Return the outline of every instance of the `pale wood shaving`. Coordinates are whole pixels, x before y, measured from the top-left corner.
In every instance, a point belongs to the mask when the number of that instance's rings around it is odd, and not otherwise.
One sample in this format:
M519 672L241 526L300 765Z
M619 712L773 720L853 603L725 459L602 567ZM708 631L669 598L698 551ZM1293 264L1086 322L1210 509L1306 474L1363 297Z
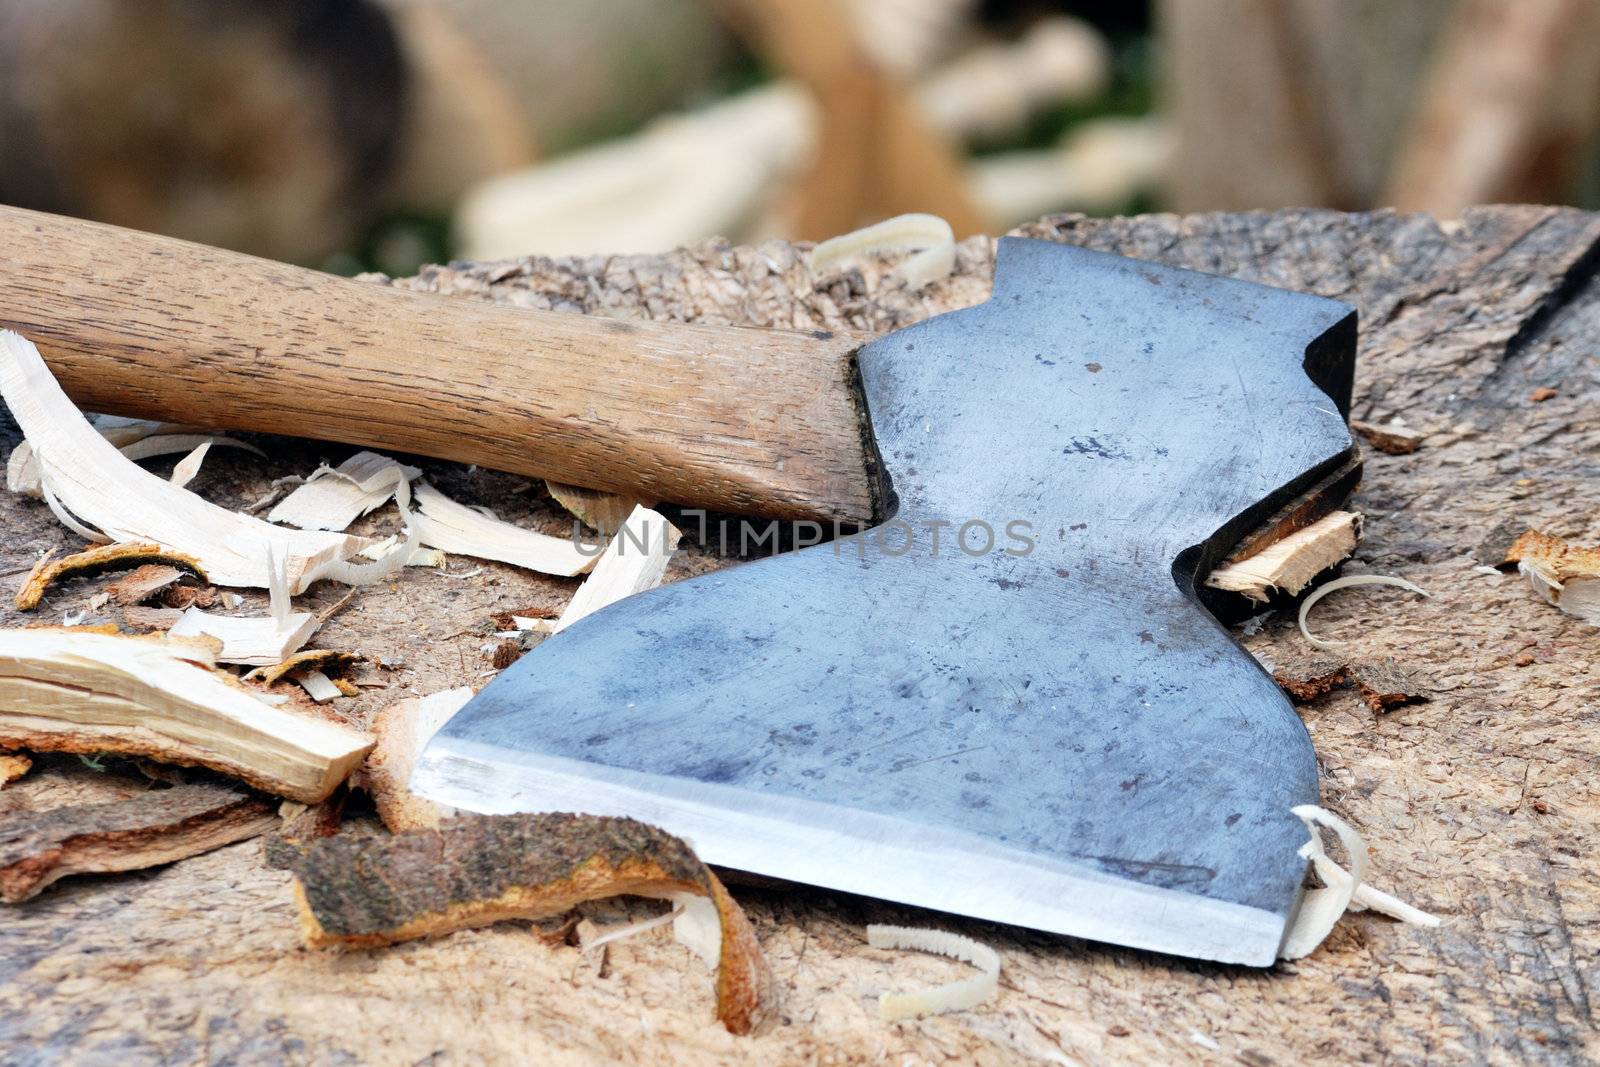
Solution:
M913 290L946 276L953 270L955 259L955 241L952 226L944 219L931 214L912 213L895 217L822 242L812 251L809 261L812 274L824 274L848 260L891 252L913 252L890 273L890 279L897 279Z
M551 633L558 633L590 614L614 602L659 585L682 535L660 513L638 505L593 564L593 569L557 621Z
M383 505L394 495L396 482L391 472L399 471L408 482L420 476L421 471L371 451L363 451L355 454L335 468L320 467L269 512L268 521L289 524L303 529L343 532L357 519Z
M907 993L885 993L879 999L879 1016L888 1021L968 1009L977 1006L997 990L1001 963L998 953L992 948L972 938L940 930L874 924L867 927L867 942L876 949L908 949L939 954L963 961L979 968L980 974L931 989Z
M313 614L293 611L281 621L271 617L244 618L214 615L191 606L168 631L175 637L211 636L222 642L219 662L257 666L268 666L279 663L301 648L315 632L319 623Z
M490 517L450 499L426 482L416 485L415 497L418 509L413 521L422 544L450 553L501 562L560 577L573 577L589 571L597 562L594 554L585 554L573 540L534 532Z
M1366 884L1364 880L1370 862L1369 851L1361 835L1336 815L1316 805L1301 805L1291 810L1306 825L1310 838L1297 854L1311 862L1325 887L1307 891L1294 921L1279 952L1279 958L1289 960L1302 958L1321 945L1345 911L1373 910L1412 925L1437 928L1441 919ZM1326 855L1319 827L1333 829L1350 858L1351 869L1347 871Z
M327 703L344 695L343 690L339 687L325 674L317 670L310 670L300 674L295 679L313 701L318 704Z
M180 488L187 486L199 472L201 466L212 444L209 440L196 446L191 452L176 464L169 478L171 484Z
M1314 577L1349 556L1354 550L1361 534L1362 520L1359 514L1346 511L1336 511L1275 543L1253 556L1223 565L1213 570L1203 583L1209 587L1240 594L1256 602L1267 603L1272 592L1280 590L1292 596L1301 592Z
M344 558L361 546L356 539L334 534L290 531L222 509L136 466L90 425L61 389L34 345L13 331L0 331L0 393L32 446L41 471L41 487L59 515L70 514L99 528L109 540L120 542L151 541L198 559L212 581L225 585L263 587L267 585L267 546L276 546L286 562L293 592L301 591L312 579L307 575L326 564Z
M1308 630L1307 619L1312 607L1328 594L1345 588L1372 585L1381 585L1398 587L1425 597L1431 596L1427 592L1409 581L1397 577L1380 575L1352 575L1334 579L1320 587L1301 602L1297 621L1302 634L1312 646L1321 650L1331 650L1344 642L1319 639Z

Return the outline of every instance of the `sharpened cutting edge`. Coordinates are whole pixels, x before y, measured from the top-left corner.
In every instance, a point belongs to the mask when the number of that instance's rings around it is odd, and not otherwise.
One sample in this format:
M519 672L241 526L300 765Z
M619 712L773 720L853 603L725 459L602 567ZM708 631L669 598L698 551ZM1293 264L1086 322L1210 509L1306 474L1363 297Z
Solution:
M1285 920L1273 912L1144 884L998 846L971 835L795 798L769 798L736 788L635 773L559 758L517 753L445 737L428 748L412 780L412 789L436 802L485 815L550 810L635 818L685 838L707 864L978 918L1131 947L1229 963L1266 967L1274 962L1284 934Z

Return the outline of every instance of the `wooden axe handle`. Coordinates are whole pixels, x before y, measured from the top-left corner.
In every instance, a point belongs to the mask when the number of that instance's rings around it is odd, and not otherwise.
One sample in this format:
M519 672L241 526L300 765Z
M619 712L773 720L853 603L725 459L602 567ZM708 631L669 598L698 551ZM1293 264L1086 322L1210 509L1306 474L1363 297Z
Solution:
M852 355L863 337L748 328L664 324L514 308L377 286L176 240L18 209L0 208L0 324L34 340L69 395L86 410L214 427L280 433L411 452L596 488L733 513L861 522L872 517L873 503Z

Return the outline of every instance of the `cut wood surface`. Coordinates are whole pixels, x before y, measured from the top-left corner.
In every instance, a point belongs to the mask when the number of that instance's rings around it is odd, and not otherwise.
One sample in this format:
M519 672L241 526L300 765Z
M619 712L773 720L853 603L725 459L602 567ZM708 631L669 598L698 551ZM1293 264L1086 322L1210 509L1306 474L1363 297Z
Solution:
M43 812L19 812L0 818L0 900L13 904L32 897L61 878L76 874L127 871L163 865L264 833L278 824L277 803L259 794L229 785L202 783L150 791L125 800L59 808Z
M207 767L284 797L307 802L322 800L347 776L371 747L371 740L357 731L312 716L272 707L226 674L214 670L183 642L86 633L73 629L0 630L0 748L92 754L110 752Z
M644 315L584 317L400 292L202 246L9 208L0 208L0 323L35 340L67 393L84 409L282 433L432 455L586 486L740 513L858 521L874 511L848 358L863 339L837 331L735 330L715 326L666 327Z
M1476 547L1506 519L1586 546L1600 543L1595 337L1600 335L1600 216L1545 208L1475 210L1447 229L1419 216L1319 212L1051 221L1029 228L1041 236L1318 293L1358 305L1362 324L1354 414L1366 422L1427 427L1424 446L1405 456L1369 451L1361 490L1347 506L1367 517L1350 569L1401 575L1430 590L1431 599L1348 592L1319 604L1316 622L1351 663L1396 657L1431 698L1375 716L1351 686L1300 709L1318 752L1323 803L1364 833L1385 888L1443 918L1436 930L1405 926L1371 913L1346 916L1311 956L1261 973L1182 961L802 888L732 886L767 956L783 1005L780 1024L756 1038L735 1038L716 1023L710 986L681 948L657 934L611 943L609 978L579 966L579 949L547 945L515 923L348 957L301 951L288 873L264 866L261 841L231 846L149 873L63 882L0 923L0 1010L6 1041L44 1062L527 1062L533 1048L549 1064L1190 1063L1414 1063L1570 1065L1596 1059L1600 893L1591 853L1600 817L1600 733L1594 728L1594 628L1544 603L1519 576L1477 572ZM917 292L810 277L797 247L707 245L669 255L516 261L431 269L396 286L548 309L717 324L881 331L984 298L992 263L989 243L962 243L953 275ZM416 567L368 589L318 633L321 645L365 651L391 686L335 705L358 723L399 697L482 683L482 647L499 613L560 612L575 584L497 564L452 562L453 575ZM912 953L887 957L865 945L866 923L947 927L993 945L1005 961L998 993L977 1010L889 1026L876 1017L880 992L941 985L967 973L962 965ZM425 477L450 497L546 532L571 528L535 481L426 461ZM276 440L266 461L229 452L207 460L245 473L207 496L232 508L260 499L271 480L345 458L321 445ZM40 502L0 493L0 570L29 567L45 550L78 548ZM0 791L0 811L105 799L119 775L41 767ZM1264 661L1283 665L1309 653L1289 613L1277 612L1243 642ZM614 902L580 907L599 926L658 913L660 905ZM668 565L669 581L714 565L691 552ZM316 588L296 606L318 609L344 592ZM353 533L389 532L380 516L360 520ZM1555 382L1562 395L1532 404L1532 390ZM0 624L30 622L3 598Z

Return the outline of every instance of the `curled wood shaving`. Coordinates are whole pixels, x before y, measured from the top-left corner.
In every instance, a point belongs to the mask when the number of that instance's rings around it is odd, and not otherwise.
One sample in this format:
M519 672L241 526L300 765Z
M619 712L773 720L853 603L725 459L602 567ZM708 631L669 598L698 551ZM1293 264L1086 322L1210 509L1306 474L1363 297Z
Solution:
M1519 537L1511 547L1507 558L1516 562L1520 574L1545 601L1567 614L1600 627L1600 549L1575 546L1558 537L1530 530Z
M260 457L266 454L250 443L222 435L208 434L193 434L155 433L119 446L119 450L127 459L136 460L184 452L192 456L194 452L215 447L236 448ZM172 480L176 481L177 470Z
M572 539L538 533L498 520L451 499L423 481L416 486L417 513L414 521L421 543L450 553L501 562L555 576L572 577L585 573L595 565L595 554L586 555Z
M704 901L717 914L717 1016L731 1033L748 1034L773 1015L777 991L747 918L716 877L682 840L631 819L549 813L536 815L462 816L444 822L438 830L418 830L386 837L346 835L313 841L290 860L303 935L309 948L370 948L515 919L535 919L561 914L580 902L625 894L674 900L684 896Z
M399 471L407 483L420 476L421 471L374 452L363 451L355 454L335 468L321 467L272 509L268 516L269 521L288 524L304 529L342 532L357 519L383 505L395 493L396 479L392 472Z
M558 633L590 614L614 602L659 585L682 534L659 513L638 505L596 560L591 560L593 570L562 613L551 632Z
M105 533L101 539L120 542L154 542L197 559L212 581L222 585L263 587L267 585L267 545L274 545L287 565L292 592L302 591L318 568L347 556L361 546L356 539L334 534L291 531L217 507L135 465L85 420L61 389L35 347L17 333L0 330L0 392L31 446L41 471L41 487L47 502L68 527L85 534L88 524Z
M403 528L403 539L375 562L363 564L353 562L346 558L333 559L321 564L309 576L309 580L326 579L357 587L374 585L391 577L407 565L418 549L420 533L417 520L409 508L411 498L410 481L405 468L395 465L376 474L364 485L381 489L387 494L392 494Z
M824 274L846 260L865 256L896 252L914 252L895 268L888 277L903 282L908 288L916 289L948 275L955 264L955 243L953 229L945 219L930 214L913 213L898 216L824 241L816 246L809 258L812 274Z
M888 1021L968 1009L980 1004L997 990L1001 958L993 948L971 938L940 930L874 924L867 927L867 942L876 949L908 949L947 956L979 967L980 974L931 989L908 993L888 993L881 996L879 1002L880 1017Z
M254 446L231 438L197 433L192 427L146 420L132 420L106 416L94 416L91 424L97 432L131 459L189 451L205 441L244 449L261 454ZM42 483L40 469L31 444L24 440L13 451L7 462L7 489L34 498L42 498ZM138 446L147 439L161 442L140 450Z
M1291 810L1307 827L1310 837L1297 853L1312 864L1325 887L1307 891L1294 921L1279 952L1280 959L1300 959L1320 946L1345 911L1373 910L1413 925L1436 927L1441 923L1438 918L1365 884L1364 880L1369 864L1369 852L1361 835L1336 815L1316 805L1300 805ZM1326 855L1319 827L1327 827L1335 832L1350 858L1351 869L1346 871Z
M50 556L43 557L28 575L15 598L16 607L23 611L35 609L50 586L67 578L92 576L114 570L136 568L151 564L159 564L187 571L205 582L207 577L199 561L183 553L168 551L152 541L101 546L56 559Z
M1317 638L1308 630L1307 619L1311 608L1326 595L1341 589L1360 586L1378 585L1399 587L1424 597L1430 597L1429 593L1407 580L1393 576L1375 575L1352 575L1334 579L1319 588L1305 598L1299 609L1298 622L1301 633L1312 646L1320 650L1330 650L1344 643Z
M37 752L112 753L216 770L278 795L308 802L323 800L359 763L371 746L370 739L353 730L316 717L269 706L230 675L209 665L210 651L204 644L64 630L0 630L0 746Z

